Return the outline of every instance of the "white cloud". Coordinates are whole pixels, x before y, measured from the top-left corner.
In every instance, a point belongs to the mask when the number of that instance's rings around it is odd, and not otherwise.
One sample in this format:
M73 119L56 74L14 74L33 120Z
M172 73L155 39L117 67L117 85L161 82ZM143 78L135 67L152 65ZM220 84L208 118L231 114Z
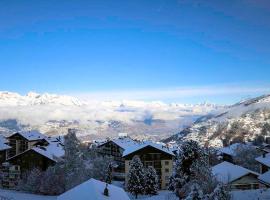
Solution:
M121 100L125 99L132 100L159 100L176 99L174 100L193 97L205 97L214 96L235 95L239 95L240 97L243 95L256 95L270 93L270 87L255 87L241 86L229 85L227 86L216 86L194 87L186 87L174 88L160 89L138 90L122 90L93 92L78 93L72 94L79 98L87 100Z

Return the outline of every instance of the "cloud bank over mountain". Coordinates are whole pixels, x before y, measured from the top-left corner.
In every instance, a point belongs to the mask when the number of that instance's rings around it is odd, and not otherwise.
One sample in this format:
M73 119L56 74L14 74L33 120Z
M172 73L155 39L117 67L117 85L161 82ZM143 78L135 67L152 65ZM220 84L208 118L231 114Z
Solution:
M105 101L91 100L83 101L71 96L51 94L46 93L42 94L31 92L24 96L16 93L6 92L0 92L0 120L4 122L8 120L16 120L18 124L21 128L36 129L49 134L54 134L54 132L65 134L68 128L77 128L80 132L81 137L90 135L100 138L100 137L115 136L119 132L126 132L131 134L154 135L158 137L164 137L172 134L187 126L191 123L198 117L222 108L222 107L212 104L199 104L193 105L189 104L165 103L158 101L147 102L143 101L129 101L125 100L119 101ZM2 132L7 131L7 127L4 127L6 123L2 123ZM8 132L12 130L8 126Z

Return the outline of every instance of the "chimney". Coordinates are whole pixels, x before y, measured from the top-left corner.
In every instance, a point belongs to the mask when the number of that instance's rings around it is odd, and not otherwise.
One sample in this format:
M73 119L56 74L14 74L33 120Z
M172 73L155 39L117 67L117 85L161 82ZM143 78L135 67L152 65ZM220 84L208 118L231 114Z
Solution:
M107 183L103 193L105 196L109 196L108 184Z
M266 154L264 151L263 156L264 159L266 155Z

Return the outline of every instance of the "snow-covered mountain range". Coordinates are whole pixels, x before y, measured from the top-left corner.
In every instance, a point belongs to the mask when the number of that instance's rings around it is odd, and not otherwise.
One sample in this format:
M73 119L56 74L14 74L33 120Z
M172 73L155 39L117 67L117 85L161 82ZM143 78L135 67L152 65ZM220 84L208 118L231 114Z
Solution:
M244 141L252 141L261 139L266 136L270 136L270 95L265 95L259 97L240 102L231 106L226 107L215 112L198 119L189 127L181 131L177 134L166 139L165 142L175 141L180 143L184 140L191 139L196 140L203 145L218 146L222 146L227 144L231 142Z
M157 101L152 102L136 101L129 101L125 100L121 101L82 101L74 97L62 95L50 94L39 94L31 92L26 95L22 95L10 92L0 92L0 133L4 134L8 134L14 131L24 129L36 129L48 135L61 134L65 134L68 128L77 128L81 137L85 139L112 137L116 136L120 132L125 132L131 135L141 138L149 137L158 140L169 136L180 131L191 124L200 117L224 108L225 107L207 103L194 105L173 103L169 104Z

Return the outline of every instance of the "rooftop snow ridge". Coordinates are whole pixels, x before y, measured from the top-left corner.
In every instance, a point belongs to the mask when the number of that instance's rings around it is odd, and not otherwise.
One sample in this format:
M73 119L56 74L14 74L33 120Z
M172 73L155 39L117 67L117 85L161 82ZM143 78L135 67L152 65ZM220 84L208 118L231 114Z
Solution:
M221 163L212 167L212 171L214 176L216 177L218 181L222 182L225 184L227 184L239 178L251 173L257 176L259 176L259 174L255 172L245 168L238 165L235 165L231 163L225 161Z

